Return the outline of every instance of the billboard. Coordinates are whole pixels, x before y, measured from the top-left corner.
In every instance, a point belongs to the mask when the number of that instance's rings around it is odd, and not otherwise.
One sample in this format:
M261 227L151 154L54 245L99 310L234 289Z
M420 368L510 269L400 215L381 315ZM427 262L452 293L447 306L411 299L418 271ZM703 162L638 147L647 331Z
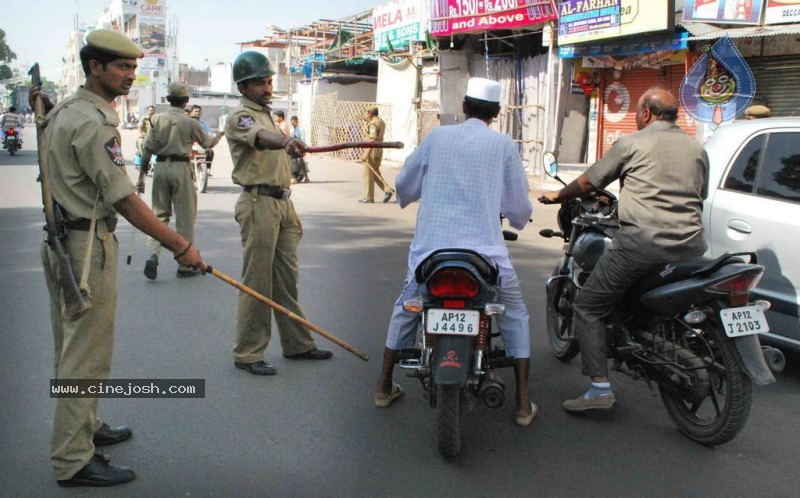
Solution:
M559 5L559 22L558 45L563 45L625 36L671 29L674 23L673 0L601 0L597 1L575 0L562 0Z
M557 15L553 0L430 0L430 8L431 16L430 29L431 35L440 37L460 33L477 32L489 30L522 28L557 19Z
M165 0L140 0L138 6L138 14L139 44L145 56L140 63L140 67L145 68L157 68L165 66L166 56L166 9Z
M374 44L376 51L390 51L394 48L406 47L411 43L425 40L425 30L427 26L426 14L427 10L424 7L424 0L395 0L391 2L375 6L372 11Z
M685 0L683 15L683 21L695 21L713 23L758 25L760 21L763 5L763 0Z

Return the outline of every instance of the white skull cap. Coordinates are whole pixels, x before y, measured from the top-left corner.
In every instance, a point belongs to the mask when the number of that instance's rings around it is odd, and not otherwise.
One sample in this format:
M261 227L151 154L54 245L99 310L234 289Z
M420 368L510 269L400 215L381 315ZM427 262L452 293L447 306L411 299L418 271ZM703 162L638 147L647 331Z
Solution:
M501 90L501 86L498 82L484 78L473 77L469 79L467 86L466 96L490 102L499 103Z

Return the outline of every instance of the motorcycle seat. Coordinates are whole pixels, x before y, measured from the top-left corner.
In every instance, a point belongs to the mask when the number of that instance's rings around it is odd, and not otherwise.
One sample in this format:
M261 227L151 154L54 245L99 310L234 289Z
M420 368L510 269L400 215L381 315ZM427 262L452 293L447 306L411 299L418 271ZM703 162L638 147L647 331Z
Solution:
M466 249L457 249L453 248L436 250L424 259L417 267L415 271L415 278L418 283L422 283L430 277L435 269L444 263L453 261L466 262L475 268L479 274L488 284L493 285L497 284L499 272L495 264L487 257L474 251Z
M637 297L653 289L682 280L709 275L724 265L737 262L746 262L739 256L750 255L750 253L739 253L735 254L725 254L717 258L699 257L661 265L643 276L630 290L629 295Z

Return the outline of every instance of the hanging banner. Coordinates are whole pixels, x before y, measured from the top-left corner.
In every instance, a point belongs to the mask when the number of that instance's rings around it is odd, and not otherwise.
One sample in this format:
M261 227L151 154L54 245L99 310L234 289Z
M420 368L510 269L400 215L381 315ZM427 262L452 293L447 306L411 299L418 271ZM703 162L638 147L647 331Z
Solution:
M372 10L374 46L376 51L392 51L392 49L406 47L411 43L425 40L425 30L427 26L426 15L427 9L424 8L424 0L395 0L388 3L375 6Z
M558 42L559 46L589 41L620 37L643 33L670 30L674 23L674 14L671 0L601 0L594 1L578 0L562 0L559 5L559 21Z
M763 0L685 0L683 15L683 21L697 21L710 23L739 24L757 25L760 21L763 5Z
M460 33L477 32L491 30L520 28L539 24L548 21L557 19L557 12L554 5L553 0L430 0L430 10L431 14L430 31L432 36L440 37Z
M800 0L766 0L764 24L793 23L800 22Z

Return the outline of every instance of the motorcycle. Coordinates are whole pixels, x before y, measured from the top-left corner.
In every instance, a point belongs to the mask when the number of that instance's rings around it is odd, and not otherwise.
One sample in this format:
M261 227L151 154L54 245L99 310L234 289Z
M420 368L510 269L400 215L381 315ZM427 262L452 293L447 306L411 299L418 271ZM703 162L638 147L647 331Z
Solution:
M11 156L14 156L21 147L21 141L14 128L9 128L5 130L6 132L6 136L3 145L9 152Z
M505 312L505 306L497 302L498 269L490 259L470 249L438 249L430 255L416 268L415 277L420 286L418 298L404 301L404 310L420 314L416 348L399 350L396 360L400 368L414 370L407 376L419 379L431 407L436 410L438 451L445 457L453 457L461 452L461 418L465 408L472 408L477 398L490 408L500 408L505 403L505 387L495 369L513 367L514 358L506 356L505 350L492 343L500 334L495 317ZM504 231L505 240L515 240L517 233Z
M210 164L207 160L206 150L201 147L196 142L192 144L191 153L191 159L196 189L200 193L205 193L207 189L209 175L209 171L208 171Z
M725 254L717 259L698 258L667 264L642 278L616 307L606 322L608 356L613 362L612 370L646 381L654 396L659 395L671 419L688 438L708 446L720 445L733 439L744 427L750 411L753 384L764 385L775 382L772 372L782 370L786 362L780 350L760 345L757 333L769 331L764 312L771 304L764 300L750 301L750 293L762 276L765 267L757 264L755 253ZM540 230L542 237L561 237L564 241L564 255L546 282L546 302L547 334L553 354L561 361L568 362L580 352L573 320L573 303L598 261L610 248L618 227L617 199L612 193L598 189L594 198L574 199L561 203L557 218L560 231ZM558 165L553 153L546 153L544 163L547 174L566 185L557 175Z

